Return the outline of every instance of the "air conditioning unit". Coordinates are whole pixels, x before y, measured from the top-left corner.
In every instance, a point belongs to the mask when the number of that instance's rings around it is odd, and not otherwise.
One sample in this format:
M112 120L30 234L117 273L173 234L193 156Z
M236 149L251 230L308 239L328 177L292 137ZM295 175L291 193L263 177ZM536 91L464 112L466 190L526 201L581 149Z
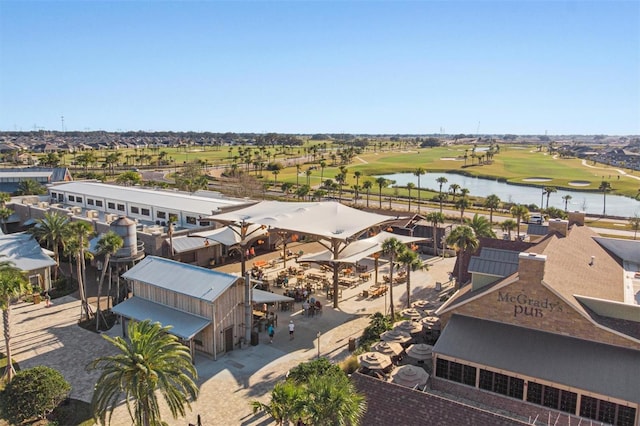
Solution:
M105 222L109 224L110 223L116 220L117 220L118 216L110 213L105 215Z
M75 215L79 215L82 214L82 207L76 206L74 206L70 208L71 212Z
M99 215L98 211L94 210L87 210L86 213L86 217L89 218L98 218L99 216Z
M37 204L39 208L43 208L44 209L49 207L49 203L44 201L40 201L42 202L38 202L38 204Z

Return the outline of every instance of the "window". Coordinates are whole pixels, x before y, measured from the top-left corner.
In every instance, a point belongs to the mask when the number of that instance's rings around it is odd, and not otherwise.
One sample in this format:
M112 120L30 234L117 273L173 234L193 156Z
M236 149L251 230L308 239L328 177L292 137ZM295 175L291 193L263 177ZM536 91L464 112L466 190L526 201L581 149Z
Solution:
M500 394L504 395L508 395L508 391L509 377L503 374L495 373L494 376L494 387L493 391Z
M615 418L616 404L611 402L600 400L599 403L598 416L597 420L600 421L612 424L614 424Z
M124 204L117 204L117 210L120 211L125 211L125 207Z
M560 410L565 412L572 413L576 413L577 399L577 394L572 392L566 391L562 391L560 399Z
M463 383L470 386L475 386L476 381L477 369L473 367L465 365L463 367Z
M636 408L625 406L587 396L581 396L580 412L580 416L620 426L633 426L635 421L636 413Z
M108 209L115 209L115 203L111 202L108 202L107 205Z
M618 405L618 414L617 418L616 425L621 426L632 426L635 420L636 412L635 408L624 406Z
M524 381L525 380L512 377L510 379L508 396L520 399L522 399L522 398L524 394Z
M197 222L195 217L187 216L186 218L186 222L189 224L195 225Z
M76 197L76 202L81 203L82 203L83 199L82 197Z
M68 196L69 201L71 201L75 202L75 196L71 195Z
M437 368L436 375L439 377L465 384L471 386L475 386L476 376L476 368L459 363L439 358L437 360Z
M96 206L101 207L103 207L103 202L100 200L96 200Z
M575 413L577 404L577 394L566 390L562 390L554 387L553 386L543 385L533 382L528 383L527 401L540 405L570 413Z
M200 220L200 225L203 226L209 226L211 225L210 221L208 221Z
M62 201L60 202L64 201L64 194L58 194L58 201Z
M437 358L436 365L436 376L441 378L448 379L449 377L448 370L448 366L449 362L446 360L439 358Z
M545 386L544 389L543 405L547 407L553 408L557 408L559 403L559 398L560 390L556 388L549 386Z
M150 210L146 208L142 208L141 211L142 215L146 216L150 216Z
M51 192L51 198L55 198L53 199L57 198L57 193L55 192Z
M131 206L130 209L132 214L139 214L139 208L134 206Z
M94 205L94 201L93 199L89 199L88 197L87 202L87 204L90 205Z
M462 364L455 362L450 362L449 365L449 379L456 382L462 382Z
M166 212L160 211L159 210L156 214L157 218L164 219L166 219Z
M493 387L493 373L489 371L481 369L480 372L479 388L482 389L492 391Z
M480 379L479 388L489 391L519 399L523 399L524 380L506 375L486 370L480 369Z
M581 401L580 416L592 419L597 419L597 405L598 399L586 396L582 396Z

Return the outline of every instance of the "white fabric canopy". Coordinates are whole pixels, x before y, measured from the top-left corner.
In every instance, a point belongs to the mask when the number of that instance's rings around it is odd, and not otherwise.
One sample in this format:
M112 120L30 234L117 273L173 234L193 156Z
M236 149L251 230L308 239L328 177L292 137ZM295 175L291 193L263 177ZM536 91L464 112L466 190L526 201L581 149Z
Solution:
M370 213L349 207L337 202L309 202L303 203L293 202L263 201L252 206L242 209L209 217L212 220L225 223L246 223L269 226L273 228L314 235L332 239L346 240L375 225L394 219L393 217ZM195 235L204 236L200 233Z
M405 244L426 240L426 238L404 236L383 231L372 237L355 241L348 245L345 249L340 252L338 259L333 259L333 253L329 250L318 253L313 253L299 257L297 262L325 262L354 263L375 253L382 251L382 245L384 241L390 238L394 238Z
M188 236L191 237L199 237L218 242L226 246L231 246L242 243L245 243L252 239L264 236L268 233L267 228L261 230L262 226L257 224L247 226L245 241L242 241L240 234L228 226L212 230L194 233Z
M253 303L264 303L283 302L287 302L294 301L293 298L257 289L252 289L253 294L252 299Z

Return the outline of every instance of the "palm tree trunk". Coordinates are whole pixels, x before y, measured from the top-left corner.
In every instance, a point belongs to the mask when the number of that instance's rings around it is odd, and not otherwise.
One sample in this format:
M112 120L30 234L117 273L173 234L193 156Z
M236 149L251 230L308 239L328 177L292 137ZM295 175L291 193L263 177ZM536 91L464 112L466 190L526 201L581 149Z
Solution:
M406 307L409 308L410 308L411 302L411 296L410 292L411 288L410 283L410 268L411 267L407 266L407 281L406 285L407 295L407 302Z
M11 343L10 322L10 299L8 296L5 301L7 308L3 310L4 340L5 338L5 352L7 363L5 368L4 379L6 383L10 382L15 374L15 370L12 363Z
M390 257L389 275L390 279L389 287L390 303L390 310L391 322L395 321L395 310L394 306L393 289L393 277L394 261L394 257L392 254Z
M76 258L76 270L78 286L79 294L81 302L81 308L80 321L83 321L84 318L89 319L89 313L87 305L86 291L83 280L82 275L82 270L80 260Z
M101 303L100 305L102 288L107 269L109 264L111 255L108 252L105 256L105 261L99 282L97 292L97 299L96 322L96 331L99 331L100 319L101 318L104 320L101 310ZM105 323L106 325L106 320Z

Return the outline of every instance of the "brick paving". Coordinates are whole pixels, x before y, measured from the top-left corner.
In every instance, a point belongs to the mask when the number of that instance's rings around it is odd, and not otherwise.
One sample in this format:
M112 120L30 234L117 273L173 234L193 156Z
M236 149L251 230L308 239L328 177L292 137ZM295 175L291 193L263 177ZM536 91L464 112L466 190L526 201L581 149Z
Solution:
M333 309L331 302L321 293L315 296L324 304L322 315L311 317L302 316L301 304L297 303L294 310L289 312L278 312L278 324L273 344L269 344L266 332L260 333L260 343L256 346L249 346L218 356L216 360L198 354L195 361L199 376L200 396L192 406L192 411L183 419L173 420L168 411L162 413L170 425L185 425L196 422L197 414L201 415L203 425L263 425L272 424L268 417L260 414L253 415L249 402L255 399L267 403L272 386L284 377L287 371L298 364L318 356L317 333L320 332L320 355L336 362L344 360L348 355L349 338L358 338L369 322L369 315L384 310L385 297L363 299L360 292L370 286L370 282L351 289L345 289L338 309ZM14 306L12 312L13 355L23 368L46 365L59 370L72 385L72 398L89 401L98 372L87 372L84 367L97 356L114 353L110 345L99 335L76 326L80 311L79 301L70 296L54 300L53 307L45 308L44 303L37 305L22 303ZM440 293L435 291L435 282L447 282L456 258L426 258L430 266L429 271L412 272L412 300L418 297L437 300ZM114 414L111 425L130 425L126 408L120 406ZM401 307L406 297L404 283L394 286L396 306ZM295 338L290 341L286 327L290 319L296 324ZM115 326L106 334L117 335L120 331L120 326ZM380 279L387 269L383 266L379 269ZM226 272L232 272L233 266L224 266ZM296 262L287 262L289 267Z

